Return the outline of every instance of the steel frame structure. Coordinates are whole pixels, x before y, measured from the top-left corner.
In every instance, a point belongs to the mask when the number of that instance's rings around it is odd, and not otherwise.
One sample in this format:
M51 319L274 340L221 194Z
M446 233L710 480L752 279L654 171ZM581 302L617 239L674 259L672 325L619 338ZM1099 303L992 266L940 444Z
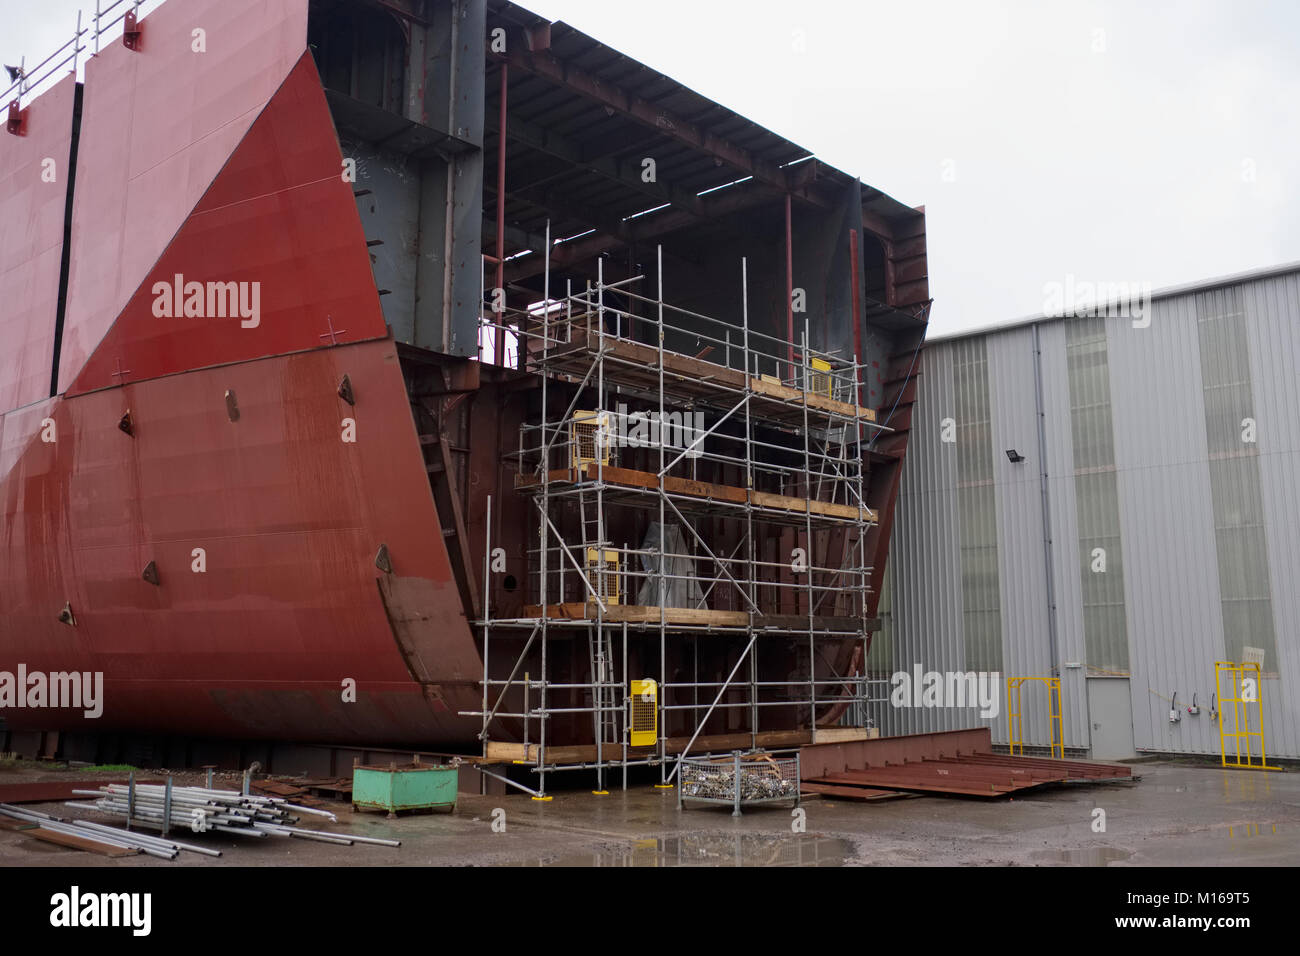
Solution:
M1064 759L1060 677L1025 676L1006 678L1007 708L1007 722L1010 754L1024 756L1023 700L1022 696L1024 685L1030 682L1042 682L1048 691L1048 720L1051 734L1050 753L1055 758Z
M818 679L818 656L828 643L860 642L864 658L872 624L868 616L871 568L867 563L866 534L878 517L865 504L866 444L889 429L858 404L862 366L851 360L808 348L807 319L798 344L756 332L749 326L748 261L741 268L741 327L673 306L664 300L662 247L657 252L657 294L652 299L631 290L644 276L606 284L601 259L596 283L552 301L548 268L542 302L529 311L494 311L482 323L494 329L495 346L510 333L518 337L518 367L540 374L541 420L521 427L518 450L502 456L517 463L516 488L532 497L539 543L528 551L537 604L524 617L494 618L486 596L493 542L490 519L485 543L482 710L461 713L481 717L485 760L489 741L502 720L523 721L522 751L538 776L537 789L506 781L544 800L547 772L594 768L603 795L609 771L619 770L626 789L628 767L659 766L661 786L669 786L715 711L747 710L751 750L762 749L763 707L803 710L808 730L815 733L819 706L848 700L847 714L864 714L870 686L886 682L838 674ZM577 408L607 423L619 414L610 399L628 395L650 405L659 427L648 457L658 457L655 472L635 472L642 485L617 480L604 448L577 468L569 428ZM717 588L727 588L743 603L743 611L701 614L698 623L659 603L657 619L617 614L609 595L628 596L646 581L663 597L670 581L701 587L699 605ZM656 681L659 728L673 713L687 713L694 729L686 745L669 750L664 729L652 753L633 754L629 744L630 679L651 677ZM807 678L800 699L759 700L764 688L793 687L792 681L760 680L758 666L760 636L806 641ZM725 681L701 681L696 644L692 680L671 679L669 646L684 656L683 642L706 634L726 635L739 650ZM688 336L723 353L723 369L739 370L741 381L684 380L673 365L691 357L665 348L667 336ZM547 756L556 745L549 730L555 716L591 714L596 759L561 762ZM585 681L555 682L547 650L557 635L587 634L590 670ZM659 548L631 547L606 533L606 517L623 508L647 509L659 521ZM783 526L801 534L808 564L784 581L793 564L759 559L759 533ZM666 416L672 401L684 400L720 414L705 431L669 447ZM629 628L658 634L658 674L628 674ZM686 516L703 512L727 520L740 536L730 554L718 555ZM745 488L702 485L706 490L730 492L732 501L694 493L697 461L743 471ZM813 564L815 532L838 527L845 534L840 567ZM559 421L548 421L548 390L566 382L573 395ZM577 501L583 531L565 536L556 510ZM689 554L666 550L665 530L674 522L687 536ZM503 652L513 663L507 678L492 677L491 661ZM556 703L558 693L577 691L590 701L574 709ZM756 428L783 429L788 445L761 440ZM644 364L646 349L634 336L638 325L651 333L650 364ZM818 611L847 602L852 617L833 617ZM642 362L619 354L618 346L641 345ZM541 674L525 671L525 662L536 647ZM772 604L793 603L797 615L777 614ZM583 618L576 620L565 611L577 597ZM514 691L524 706L519 710L504 705ZM783 494L760 493L758 487L776 483ZM631 560L643 560L651 570L632 571ZM635 304L652 312L653 319L629 311ZM772 460L778 455L800 459L796 466ZM620 556L616 570L607 569L607 554ZM599 559L594 570L580 558L595 553ZM733 421L733 434L725 435L718 428ZM745 699L724 701L729 690ZM615 307L611 292L628 304Z
M1262 707L1262 669L1258 662L1215 661L1215 685L1217 718L1221 753L1221 766L1234 769L1281 769L1267 763ZM1224 704L1231 704L1233 713L1232 729L1226 729L1223 714ZM1230 759L1227 749L1228 740L1233 742L1234 753ZM1255 711L1255 728L1251 724L1251 709ZM1256 740L1258 744L1258 754L1254 753ZM1225 694L1225 685L1230 692Z

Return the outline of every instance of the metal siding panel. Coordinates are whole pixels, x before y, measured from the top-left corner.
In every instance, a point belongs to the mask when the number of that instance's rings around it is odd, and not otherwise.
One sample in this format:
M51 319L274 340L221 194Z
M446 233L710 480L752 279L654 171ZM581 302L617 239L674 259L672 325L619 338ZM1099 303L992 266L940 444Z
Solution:
M1087 690L1084 668L1066 668L1068 662L1083 662L1085 658L1078 528L1075 496L1071 409L1067 368L1065 326L1063 321L1040 324L1040 343L1049 492L1049 513L1053 542L1052 554L1057 622L1058 659L1060 666L1063 732L1067 747L1088 747L1090 741Z
M1130 660L1135 746L1141 750L1218 754L1217 724L1208 717L1214 661L1222 657L1224 643L1194 291L1152 302L1150 327L1136 329L1126 317L1106 319ZM1268 753L1281 757L1300 757L1300 715L1285 691L1300 679L1300 659L1293 636L1300 630L1300 498L1295 477L1300 471L1300 340L1300 274L1290 274L1249 281L1242 290L1249 323L1252 378L1260 437L1260 469L1280 678L1263 685ZM926 347L913 435L904 469L893 552L896 669L962 669L962 599L954 449L939 442L940 419L954 414L951 342ZM1047 669L1046 607L1034 435L1032 340L1028 327L986 333L998 482L999 566L1008 666ZM1064 321L1039 324L1060 663L1083 659L1085 654ZM1066 746L1088 746L1088 712L1082 670L1061 668ZM893 714L881 726L884 733L923 732L970 724L953 712L920 710ZM1169 725L1167 696L1176 689L1183 707L1196 692L1203 714ZM1028 475L1017 480L1002 451L1015 446L1030 458ZM1026 739L1046 739L1044 725L1031 718ZM994 722L995 739L1005 741L1005 719Z
M1295 374L1300 365L1300 339L1295 332L1300 316L1300 276L1292 274L1245 284L1243 295L1248 324L1248 338L1259 445L1258 469L1263 503L1272 606L1277 647L1277 662L1265 661L1265 672L1276 670L1280 679L1266 679L1261 687L1267 753L1279 756L1300 757L1300 706L1289 691L1300 683L1300 656L1294 636L1300 631L1300 596L1294 583L1300 579L1300 499L1297 490L1297 477L1300 473L1300 382Z
M918 400L907 457L904 461L896 527L890 560L894 563L895 670L909 672L916 663L929 670L960 667L962 638L959 554L956 507L956 459L954 446L941 441L942 419L952 416L955 405L951 347L946 345L923 351L918 382ZM887 706L882 733L909 733L960 727L937 709L896 710Z
M995 483L997 495L999 581L1002 612L1005 677L1050 676L1049 628L1043 560L1043 529L1032 329L1027 327L988 339L989 374ZM1045 688L1033 683L1023 689L1024 739L1027 744L1045 745L1050 741ZM1006 741L1005 707L1003 718L993 724L994 740ZM1014 448L1028 460L1012 464L1004 451Z
M1150 327L1134 328L1130 320L1118 317L1107 319L1121 525L1126 559L1124 564L1130 638L1135 746L1139 749L1180 752L1218 752L1217 732L1212 736L1208 715L1170 725L1167 699L1175 689L1188 704L1194 691L1206 705L1213 690L1213 661L1222 654L1223 640L1202 392L1196 310L1190 296L1152 302Z

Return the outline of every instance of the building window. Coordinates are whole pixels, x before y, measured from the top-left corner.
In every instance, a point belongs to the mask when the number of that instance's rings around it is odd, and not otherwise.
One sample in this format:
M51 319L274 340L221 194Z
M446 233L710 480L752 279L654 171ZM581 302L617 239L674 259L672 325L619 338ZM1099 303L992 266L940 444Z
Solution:
M1003 661L998 562L996 499L993 478L992 438L986 343L982 336L954 342L953 355L957 449L957 504L959 513L965 668L978 671L1001 671Z
M1210 479L1220 586L1221 609L1226 658L1241 661L1244 647L1263 648L1265 655L1264 671L1275 671L1277 662L1264 515L1256 444L1243 440L1243 420L1255 418L1247 341L1248 329L1239 288L1209 292L1197 298L1198 327Z
M1128 674L1130 669L1127 629L1107 344L1104 319L1096 315L1066 321L1067 370L1070 399L1076 513L1081 572L1081 596L1087 668L1089 674Z

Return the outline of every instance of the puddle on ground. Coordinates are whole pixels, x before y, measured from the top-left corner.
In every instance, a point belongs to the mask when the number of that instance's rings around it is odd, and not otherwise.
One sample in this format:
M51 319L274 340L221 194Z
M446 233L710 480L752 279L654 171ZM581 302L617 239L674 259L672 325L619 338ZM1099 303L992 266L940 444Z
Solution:
M853 856L853 845L849 840L812 836L791 836L739 833L735 834L699 834L604 844L590 851L551 858L521 860L509 864L516 866L628 867L713 866L841 866Z
M1091 847L1066 850L1049 850L1037 851L1031 856L1037 861L1053 864L1099 867L1126 860L1133 856L1133 851L1109 847Z

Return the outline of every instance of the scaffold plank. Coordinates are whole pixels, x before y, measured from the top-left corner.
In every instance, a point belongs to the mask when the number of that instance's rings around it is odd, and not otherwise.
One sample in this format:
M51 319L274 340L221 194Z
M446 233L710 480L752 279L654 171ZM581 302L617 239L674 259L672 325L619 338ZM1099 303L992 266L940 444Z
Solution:
M829 397L756 378L750 378L751 390L768 397L788 402L801 403L805 402L812 408L846 418L859 418L864 421L874 423L876 419L875 412L871 409L836 400Z
M564 367L591 360L601 353L616 361L606 366L606 378L657 386L660 351L652 346L607 334L602 337L596 329L579 327L575 320L569 348L562 347L547 357L545 364L552 367ZM808 409L838 418L874 423L877 416L875 410L757 377L749 377L748 384L752 393L762 401L756 403L755 416L789 424L801 416L805 403ZM746 377L743 371L679 353L663 351L663 368L677 390L684 389L702 394L723 390L742 391L746 385Z
M688 737L667 738L663 742L667 754L679 754L690 744L690 753L725 752L737 749L750 749L754 744L753 736L749 732L717 735L700 735L692 745ZM485 743L484 758L489 761L536 764L540 758L538 745L489 740ZM562 765L592 762L597 759L597 747L592 745L548 746L545 753L546 763ZM757 736L758 747L768 749L796 748L811 743L811 734L806 730L760 732ZM628 748L629 759L639 759L656 754L658 747ZM622 752L618 744L606 744L603 749L605 758L610 761Z
M671 625L693 625L735 627L746 627L749 622L749 615L745 612L682 608L662 608L665 622ZM661 619L661 608L657 606L625 605L608 605L603 615L604 622L613 623L659 623ZM595 620L598 607L593 603L572 602L547 605L546 617L576 620ZM539 605L525 606L525 617L542 617L542 610Z
M606 624L638 624L659 625L663 613L663 623L671 627L725 627L744 628L750 625L750 616L747 612L701 608L663 608L659 606L610 604L600 616ZM818 615L811 619L811 629L816 632L837 632L847 635L857 635L879 629L879 620ZM568 602L547 605L546 616L551 619L595 622L599 608L594 602ZM757 629L806 632L810 627L809 616L796 614L754 615L753 626ZM524 619L541 618L543 614L541 605L526 605L523 610ZM847 740L867 739L864 735L841 738Z
M662 486L666 493L741 504L750 503L755 507L802 514L808 511L815 515L853 521L876 522L878 517L873 509L758 491L747 491L743 488L665 475ZM600 480L607 484L646 490L657 490L660 482L655 474L607 465L598 470L588 467L581 469L553 469L547 473L549 483L570 483ZM541 485L540 475L516 475L515 484L516 489L536 488Z
M137 848L127 848L76 835L46 829L42 827L25 831L23 834L41 841L83 851L90 852L110 858L117 858L138 855L143 851Z

